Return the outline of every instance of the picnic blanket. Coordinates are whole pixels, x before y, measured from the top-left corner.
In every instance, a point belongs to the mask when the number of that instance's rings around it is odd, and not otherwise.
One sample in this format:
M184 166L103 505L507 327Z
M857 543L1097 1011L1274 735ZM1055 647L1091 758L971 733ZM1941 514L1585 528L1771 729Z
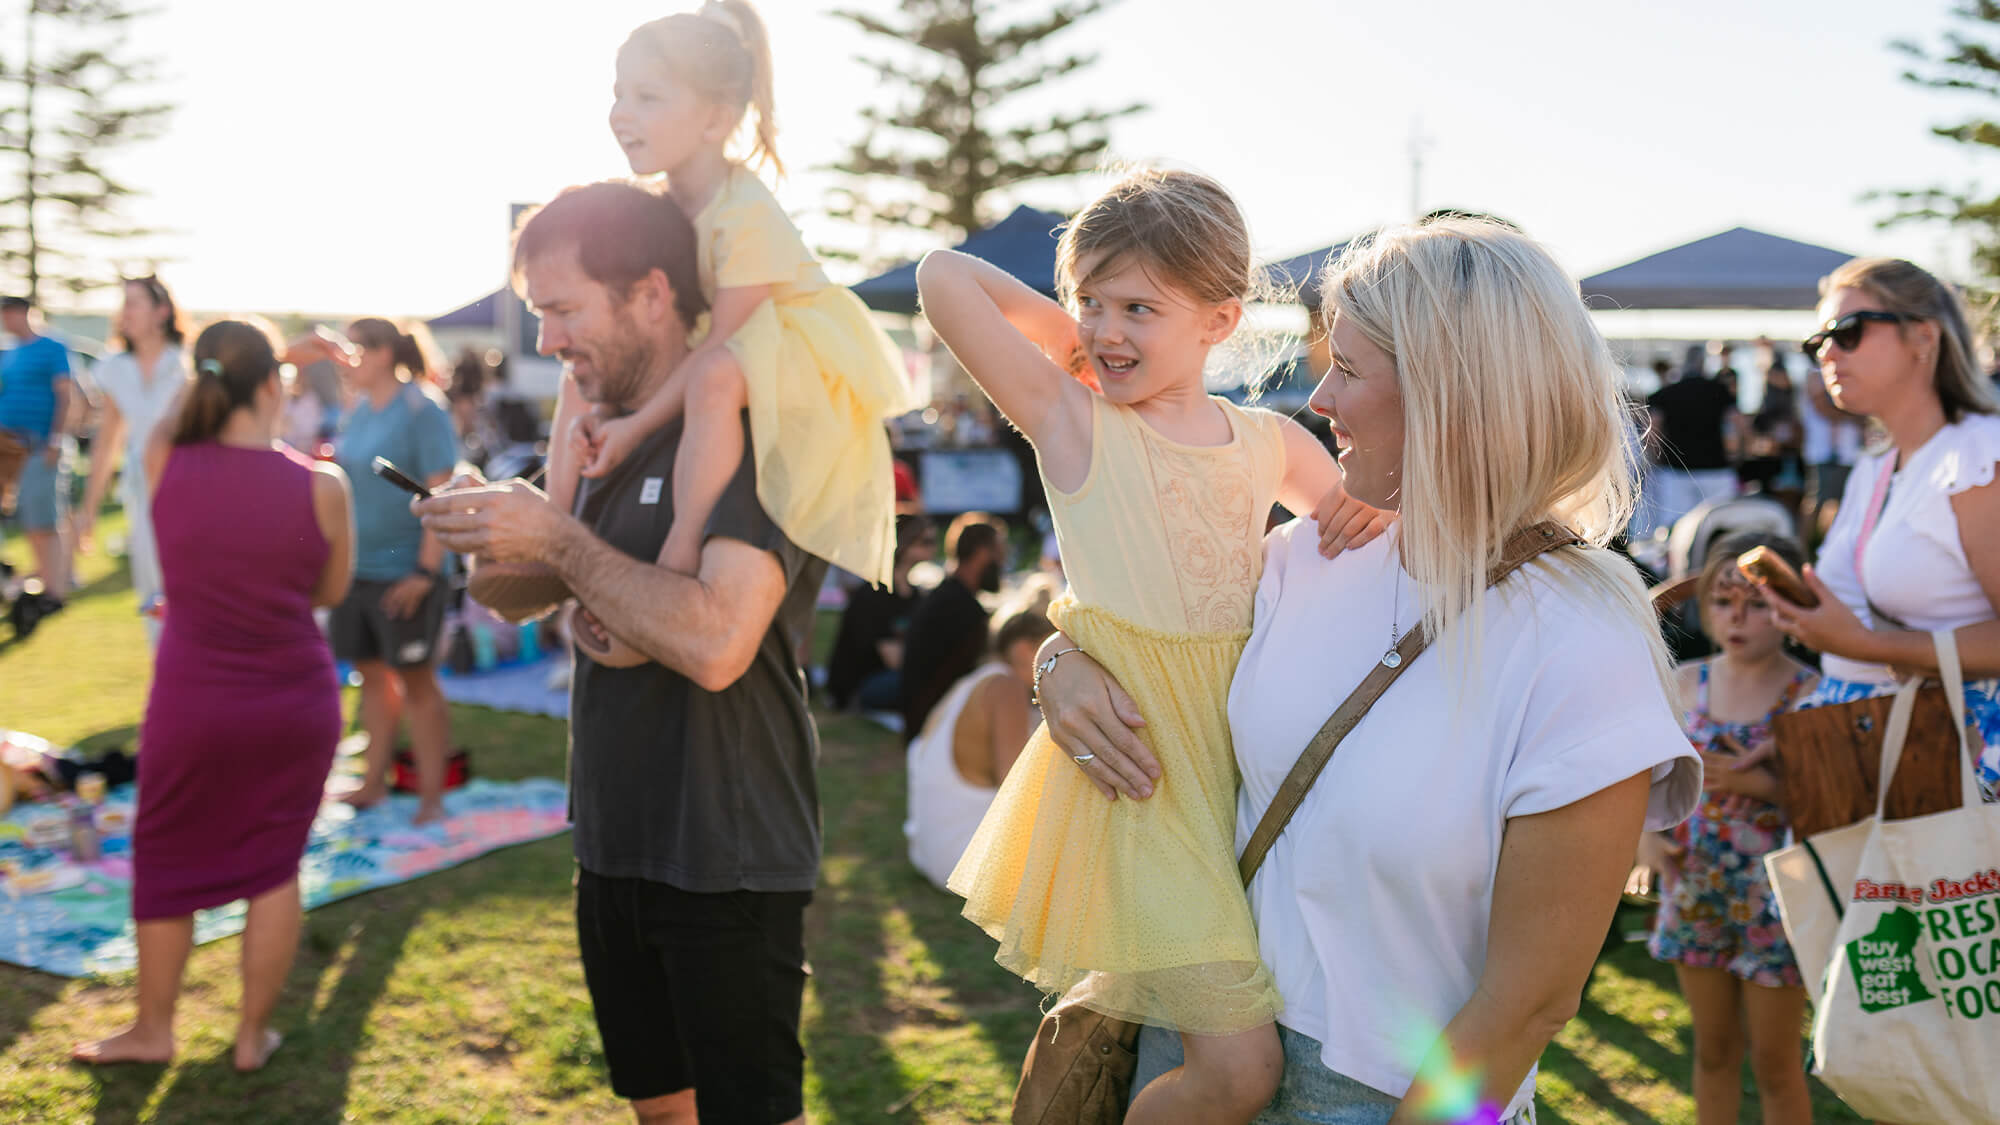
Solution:
M363 812L329 799L314 824L299 876L306 909L445 869L503 847L550 837L567 830L565 785L557 780L537 778L517 781L476 780L445 795L446 820L423 828L411 827L416 798L399 795ZM32 894L9 894L9 880L0 880L0 960L68 977L110 973L134 968L137 956L130 913L130 857L125 840L109 839L103 860L72 865L67 852L27 845L32 820L61 813L47 804L19 807L0 820L0 856L60 875L53 890ZM204 944L242 931L246 904L240 902L196 914L195 941ZM133 786L121 786L106 797L105 807L131 813L137 792Z
M569 715L569 693L566 687L554 688L550 686L551 675L569 663L568 654L550 654L532 662L510 664L482 672L442 674L439 680L442 693L453 703L483 706L496 710L518 712L567 719Z

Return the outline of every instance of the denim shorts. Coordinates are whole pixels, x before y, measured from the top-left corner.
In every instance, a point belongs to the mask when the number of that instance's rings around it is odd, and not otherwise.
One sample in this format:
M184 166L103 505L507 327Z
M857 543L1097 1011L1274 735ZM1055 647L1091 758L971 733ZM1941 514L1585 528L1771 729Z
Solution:
M1387 1125L1400 1100L1328 1069L1321 1060L1321 1043L1281 1025L1277 1026L1284 1055L1284 1070L1276 1098L1254 1120L1252 1125ZM1153 1026L1142 1028L1132 1092L1135 1098L1145 1084L1185 1062L1180 1035ZM1502 1125L1535 1125L1535 1115L1532 1103Z
M68 510L68 494L70 487L70 459L66 450L59 457L57 466L50 466L46 459L49 446L44 443L33 445L19 478L15 514L19 526L24 532L37 533L59 530Z

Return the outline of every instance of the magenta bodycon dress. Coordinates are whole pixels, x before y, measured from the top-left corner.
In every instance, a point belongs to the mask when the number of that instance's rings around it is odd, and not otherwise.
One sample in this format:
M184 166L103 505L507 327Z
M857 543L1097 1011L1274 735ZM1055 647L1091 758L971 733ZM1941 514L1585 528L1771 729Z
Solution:
M312 615L312 596L330 549L314 515L311 463L297 453L204 443L175 447L158 484L152 510L168 608L140 741L138 805L134 833L133 917L138 920L175 917L270 891L296 876L342 726L333 656Z

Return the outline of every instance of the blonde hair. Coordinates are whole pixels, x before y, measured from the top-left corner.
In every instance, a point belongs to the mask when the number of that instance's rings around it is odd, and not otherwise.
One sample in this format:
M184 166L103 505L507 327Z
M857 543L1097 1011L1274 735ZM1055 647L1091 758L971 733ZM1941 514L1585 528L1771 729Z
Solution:
M766 26L749 0L707 0L696 13L682 13L653 20L638 27L629 36L620 53L648 48L671 73L709 101L737 108L739 127L753 110L755 122L750 132L749 163L767 163L781 176L785 170L775 148L777 127L772 62Z
M1513 533L1543 520L1559 520L1589 546L1563 549L1534 564L1548 580L1571 586L1622 617L1645 636L1661 682L1671 690L1669 658L1636 569L1605 547L1629 519L1635 500L1637 467L1627 437L1620 369L1582 302L1578 287L1537 243L1491 220L1449 218L1416 227L1391 228L1351 245L1323 279L1327 325L1340 316L1393 359L1402 396L1405 437L1400 479L1401 547L1405 567L1427 592L1423 622L1449 657L1475 660L1481 645L1487 579Z
M1058 296L1073 309L1078 291L1135 264L1160 283L1199 303L1218 305L1233 301L1246 305L1280 296L1264 268L1253 265L1251 239L1241 211L1226 189L1212 178L1189 171L1140 167L1130 169L1065 225L1057 249L1056 277ZM1241 322L1225 341L1211 348L1207 368L1210 376L1232 370L1251 373L1245 385L1254 397L1279 361L1291 352L1296 339L1287 332L1253 330ZM1084 258L1099 256L1085 274Z
M1966 414L2000 414L2000 401L1975 361L1975 343L1965 305L1959 293L1927 271L1905 260L1890 258L1856 258L1842 265L1818 283L1822 301L1843 289L1859 290L1875 300L1885 311L1935 323L1939 330L1939 347L1933 374L1933 386L1949 423L1958 423ZM1908 324L1898 324L1896 328L1907 336Z
M1228 191L1210 177L1186 171L1141 168L1128 172L1075 216L1064 228L1057 250L1057 286L1065 302L1072 302L1079 289L1111 274L1132 259L1158 275L1157 280L1210 305L1252 298L1251 241L1242 214ZM1080 273L1084 257L1102 255L1089 274Z

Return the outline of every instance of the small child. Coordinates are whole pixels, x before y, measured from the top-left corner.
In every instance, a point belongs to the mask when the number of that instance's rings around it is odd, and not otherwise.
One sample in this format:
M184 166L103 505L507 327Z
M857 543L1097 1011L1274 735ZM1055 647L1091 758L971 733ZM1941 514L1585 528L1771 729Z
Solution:
M1789 656L1762 589L1744 578L1734 565L1739 554L1765 545L1797 569L1803 566L1802 551L1791 539L1741 534L1712 547L1696 588L1703 628L1721 653L1678 668L1687 734L1702 755L1707 791L1697 812L1669 833L1648 834L1642 841L1641 862L1661 872L1662 903L1648 948L1656 959L1673 964L1692 1016L1695 1058L1694 1095L1700 1121L1737 1121L1746 1044L1767 1123L1810 1123L1811 1111L1799 1033L1807 1001L1800 973L1786 939L1761 857L1785 843L1782 779L1761 758L1768 753L1772 721L1791 707L1819 678L1813 670Z
M550 499L568 511L581 476L602 477L660 426L685 411L686 427L673 472L673 522L658 561L683 573L696 573L709 517L744 457L744 433L737 420L747 409L759 500L778 527L799 547L881 587L891 582L895 540L892 465L884 421L915 408L899 352L852 293L829 282L774 197L751 169L729 155L729 142L755 109L751 156L783 171L775 150L771 63L764 26L748 0L708 0L697 13L660 18L635 29L620 51L609 123L635 174L665 174L667 193L685 209L698 233L701 286L712 311L706 334L658 393L626 419L591 414L565 379L550 473Z
M1130 692L1147 721L1141 732L1163 772L1149 800L1105 800L1106 766L1066 756L1042 729L1022 752L948 884L967 899L964 914L1000 941L999 962L1048 992L1064 992L1093 1011L1181 1031L1187 1065L1146 1087L1131 1106L1129 1121L1249 1122L1273 1097L1283 1066L1274 1020L1282 1004L1260 953L1235 857L1236 773L1225 706L1232 671L1249 635L1267 511L1275 498L1293 511L1317 510L1323 530L1355 519L1377 534L1387 518L1346 497L1334 458L1300 425L1266 410L1240 408L1205 391L1202 368L1211 350L1236 330L1252 287L1249 239L1235 201L1214 181L1189 173L1148 171L1130 175L1081 211L1062 235L1057 270L1067 309L981 260L943 250L926 257L917 274L927 318L961 363L1036 449L1071 591L1049 614L1069 640L1107 668Z

